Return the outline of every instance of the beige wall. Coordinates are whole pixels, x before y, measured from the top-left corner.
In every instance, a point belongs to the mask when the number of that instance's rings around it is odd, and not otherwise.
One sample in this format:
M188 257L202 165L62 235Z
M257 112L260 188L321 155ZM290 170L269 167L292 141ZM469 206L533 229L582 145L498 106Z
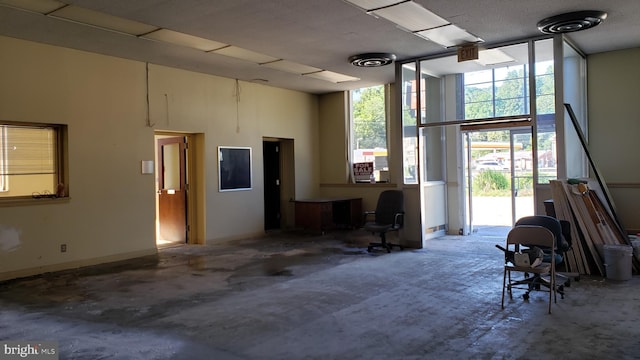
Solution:
M394 86L390 85L389 104L387 116L391 119L388 129L389 156L390 174L391 183L363 184L352 184L348 182L348 170L346 153L348 148L348 128L347 123L349 116L348 93L335 93L320 96L320 126L319 139L321 152L320 171L320 187L319 196L326 197L363 197L363 210L375 210L378 197L381 192L388 189L403 189L405 196L405 225L399 236L402 244L408 247L421 247L420 222L420 200L417 186L402 186L402 144L401 137L402 129L399 121L395 121L395 103Z
M338 92L320 96L320 128L319 133L320 147L322 150L322 155L320 159L320 183L331 184L343 184L347 183L349 170L347 164L348 138L348 125L349 113L348 92Z
M318 165L317 119L318 105L316 96L250 83L185 71L166 67L149 65L151 120L157 130L205 133L204 169L206 216L206 240L230 239L262 234L264 230L262 144L263 137L294 139L296 179L296 196L310 197L317 192ZM221 146L248 146L252 147L253 178L251 191L218 192L217 148ZM240 88L236 97L236 86ZM239 100L237 111L235 103Z
M640 169L639 144L640 134L640 113L638 109L640 98L640 47L626 50L603 53L588 56L587 66L588 70L589 147L595 164L608 185L620 219L624 227L634 232L640 232Z
M175 131L196 134L202 155L196 162L201 183L196 185L203 194L201 220L205 242L211 242L252 236L263 232L261 144L263 137L293 139L295 146L295 197L334 196L363 196L365 209L373 208L379 192L390 187L404 187L399 184L346 184L346 93L318 96L154 65L148 65L149 118L147 123L147 65L143 63L8 38L0 36L0 119L14 121L62 123L68 125L71 200L27 205L0 206L0 279L8 278L155 253L155 184L153 176L140 174L140 161L154 159L154 131ZM635 104L640 97L640 48L588 56L590 145L595 161L608 183L623 224L630 229L640 230L640 166L637 155L637 136L640 132L640 121ZM217 191L217 149L219 145L253 147L253 190L221 193ZM390 156L400 160L400 146L393 134L399 132L399 126L391 126ZM401 164L392 165L392 181L401 180ZM406 230L405 241L415 242L413 228L420 229L419 223ZM59 244L67 244L68 252L61 253Z
M203 156L196 164L205 167L200 176L205 183L204 218L207 242L251 236L263 232L262 183L262 136L295 139L296 196L311 196L316 193L319 173L318 128L318 103L317 96L239 81L240 97L236 103L236 80L149 65L149 122L153 127L147 126L146 67L144 63L8 38L0 38L0 119L14 121L68 124L69 179L70 199L34 205L0 206L0 279L15 277L155 253L155 176L141 174L141 160L154 160L154 131L162 130L198 133ZM217 191L217 145L249 146L253 148L253 190L222 193ZM67 244L67 253L60 253L60 244Z

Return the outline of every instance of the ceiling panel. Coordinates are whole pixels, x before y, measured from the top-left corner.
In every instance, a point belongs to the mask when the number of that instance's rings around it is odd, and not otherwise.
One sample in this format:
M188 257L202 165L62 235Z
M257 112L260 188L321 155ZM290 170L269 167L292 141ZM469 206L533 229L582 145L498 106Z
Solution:
M266 1L262 0L219 0L213 1L191 0L169 1L145 0L69 0L64 3L151 26L186 34L297 64L357 78L361 80L335 83L263 66L247 61L164 42L152 41L57 19L34 12L23 11L0 5L0 35L8 36L191 70L248 81L256 79L273 86L314 93L332 92L394 81L394 67L372 68L357 68L348 63L348 56L368 52L393 52L400 59L446 53L447 49L401 29L390 21L369 15L363 9L342 0L307 1L291 0ZM515 1L493 0L480 1L468 0L414 0L418 4L459 27L483 39L485 46L511 40L540 35L536 27L537 21L563 12L581 10L602 10L609 13L604 23L592 29L570 34L570 38L587 54L640 46L640 0L601 1L591 0L562 0ZM14 3L18 0L0 0Z

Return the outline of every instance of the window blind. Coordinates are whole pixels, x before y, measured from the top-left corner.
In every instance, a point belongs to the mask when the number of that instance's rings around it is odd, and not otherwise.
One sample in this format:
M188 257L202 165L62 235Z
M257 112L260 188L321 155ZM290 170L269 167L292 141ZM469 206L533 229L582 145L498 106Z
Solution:
M32 127L4 125L0 127L0 176L23 175L56 174L56 152L57 146L56 141L57 137L55 128L51 127Z

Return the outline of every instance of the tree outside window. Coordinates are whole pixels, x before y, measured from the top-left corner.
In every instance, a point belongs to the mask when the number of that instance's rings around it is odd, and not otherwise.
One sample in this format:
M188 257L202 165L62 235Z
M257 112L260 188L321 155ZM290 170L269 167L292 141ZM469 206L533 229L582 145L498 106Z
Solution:
M384 175L381 179L381 171L388 171L387 154L387 133L385 103L385 93L383 85L376 86L358 89L351 91L351 135L352 163L369 162L373 162L376 181L387 180Z

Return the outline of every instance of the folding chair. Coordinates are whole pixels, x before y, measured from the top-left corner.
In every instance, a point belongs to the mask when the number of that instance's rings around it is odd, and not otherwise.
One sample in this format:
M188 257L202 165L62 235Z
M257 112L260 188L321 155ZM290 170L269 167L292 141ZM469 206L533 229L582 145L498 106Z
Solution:
M520 254L521 247L534 248L532 247L549 248L551 252L550 260L555 258L554 234L546 228L541 226L525 225L518 225L511 229L507 237L505 252L505 262L503 276L502 301L501 305L504 310L504 305L505 289L509 294L509 299L513 298L512 289L522 289L526 290L523 298L527 300L531 291L536 291L540 290L549 292L549 299L548 312L551 313L551 300L553 294L554 302L557 302L556 286L555 261L543 262L533 268L531 265L516 265L516 263L510 254ZM524 279L518 280L512 280L511 272L519 272L523 274Z

